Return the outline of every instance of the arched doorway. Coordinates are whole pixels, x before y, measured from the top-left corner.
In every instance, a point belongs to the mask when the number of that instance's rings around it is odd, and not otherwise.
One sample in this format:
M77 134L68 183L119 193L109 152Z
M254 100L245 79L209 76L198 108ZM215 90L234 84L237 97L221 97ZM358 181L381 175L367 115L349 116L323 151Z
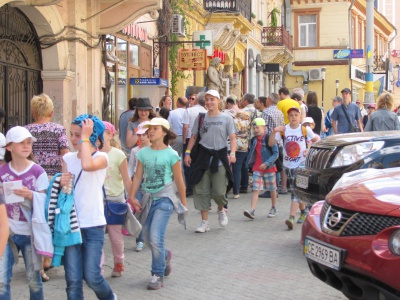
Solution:
M0 107L4 108L5 112L5 117L4 124L0 124L0 131L5 132L11 127L18 125L26 125L31 121L30 104L30 100L33 96L42 92L42 82L40 74L42 67L41 52L37 34L32 24L21 11L8 5L4 5L0 10Z

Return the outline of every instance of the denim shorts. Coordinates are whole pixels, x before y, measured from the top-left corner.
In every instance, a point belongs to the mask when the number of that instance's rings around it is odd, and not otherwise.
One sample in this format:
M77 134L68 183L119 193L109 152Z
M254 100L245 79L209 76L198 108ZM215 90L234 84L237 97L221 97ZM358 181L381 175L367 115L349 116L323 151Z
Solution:
M253 172L253 190L258 190L260 191L265 189L269 191L275 191L276 189L276 173L274 172L260 172L257 171Z

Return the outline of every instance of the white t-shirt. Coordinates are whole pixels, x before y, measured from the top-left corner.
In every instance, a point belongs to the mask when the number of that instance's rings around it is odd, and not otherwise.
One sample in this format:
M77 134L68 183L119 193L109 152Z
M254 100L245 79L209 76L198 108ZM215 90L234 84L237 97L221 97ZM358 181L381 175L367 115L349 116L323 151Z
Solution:
M75 199L75 204L79 225L81 228L85 228L106 225L106 221L104 215L103 191L102 189L106 176L107 168L91 172L83 171L75 187L74 195ZM64 155L63 158L67 165L67 171L75 175L75 181L77 180L80 172L82 170L81 159L77 157L78 152L71 152ZM108 164L108 157L106 153L97 151L92 157L103 156L107 159L107 166Z
M306 140L302 132L302 125L299 125L296 129L292 129L289 124L285 125L285 130L284 134L285 136L283 150L283 163L284 167L291 169L297 168L301 163L305 161L307 147ZM307 135L307 140L311 140L316 136L313 132L310 127L306 127ZM281 141L282 137L280 132L277 132L275 138L277 141Z

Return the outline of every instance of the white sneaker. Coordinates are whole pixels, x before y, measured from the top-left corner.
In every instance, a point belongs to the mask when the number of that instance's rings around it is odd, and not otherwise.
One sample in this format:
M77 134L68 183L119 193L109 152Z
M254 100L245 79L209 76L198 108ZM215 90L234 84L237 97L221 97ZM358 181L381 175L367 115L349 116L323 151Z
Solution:
M224 209L222 211L218 211L218 217L219 223L221 227L225 227L228 223L228 218L226 213Z
M237 199L240 198L240 194L236 194L238 195L233 195L233 199Z
M208 220L202 220L200 226L194 231L197 233L204 233L210 230L209 225L209 224Z

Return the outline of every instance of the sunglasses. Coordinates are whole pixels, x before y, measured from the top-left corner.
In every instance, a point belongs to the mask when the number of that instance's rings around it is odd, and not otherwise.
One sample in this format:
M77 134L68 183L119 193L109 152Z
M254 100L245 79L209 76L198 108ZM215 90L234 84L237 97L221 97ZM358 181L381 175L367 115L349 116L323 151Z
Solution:
M194 97L190 97L189 100L196 100L196 98Z

